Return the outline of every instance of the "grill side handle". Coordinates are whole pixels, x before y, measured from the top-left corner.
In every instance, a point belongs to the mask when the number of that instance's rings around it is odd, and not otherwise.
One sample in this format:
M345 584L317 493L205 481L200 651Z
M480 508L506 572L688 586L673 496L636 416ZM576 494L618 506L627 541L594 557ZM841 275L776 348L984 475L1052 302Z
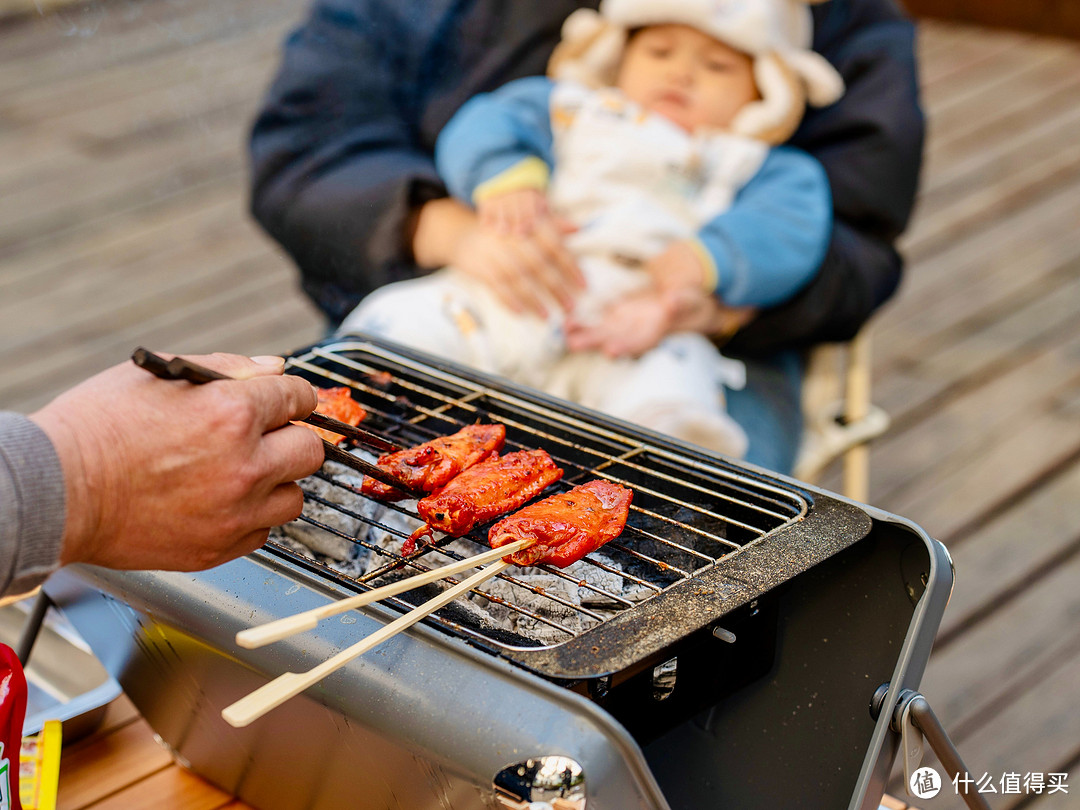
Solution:
M553 648L512 650L505 656L545 677L567 680L595 679L634 668L643 662L663 655L666 648L699 631L710 631L721 618L759 598L866 537L874 524L865 510L855 504L821 494L814 497L807 515L742 547L692 577L679 582L644 603Z

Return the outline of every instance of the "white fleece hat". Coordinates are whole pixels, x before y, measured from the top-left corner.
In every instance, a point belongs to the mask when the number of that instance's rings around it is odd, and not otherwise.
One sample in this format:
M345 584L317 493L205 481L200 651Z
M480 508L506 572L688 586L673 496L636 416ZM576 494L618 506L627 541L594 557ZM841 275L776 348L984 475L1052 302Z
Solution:
M571 14L563 25L562 40L553 54L548 73L554 78L575 80L591 86L612 85L631 29L645 26L675 23L689 25L754 58L754 78L762 98L743 107L731 124L730 131L776 143L787 139L801 120L805 103L823 107L838 100L844 91L843 79L825 59L812 50L812 20L808 4L822 0L602 0L598 11L580 9Z

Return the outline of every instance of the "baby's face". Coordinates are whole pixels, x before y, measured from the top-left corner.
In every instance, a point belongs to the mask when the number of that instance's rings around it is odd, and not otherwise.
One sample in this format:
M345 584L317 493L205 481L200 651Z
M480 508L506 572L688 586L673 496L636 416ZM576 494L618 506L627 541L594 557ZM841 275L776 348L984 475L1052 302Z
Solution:
M751 57L691 27L677 24L646 26L628 42L615 84L630 99L649 111L662 115L688 131L704 127L725 129L744 105L759 98L752 71Z

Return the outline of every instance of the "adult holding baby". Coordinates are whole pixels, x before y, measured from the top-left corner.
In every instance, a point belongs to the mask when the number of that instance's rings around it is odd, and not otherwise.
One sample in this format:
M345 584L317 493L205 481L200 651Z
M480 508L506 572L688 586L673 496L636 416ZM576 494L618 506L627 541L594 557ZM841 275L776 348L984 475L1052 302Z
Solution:
M256 166L255 211L301 263L307 288L335 320L357 295L428 266L450 265L487 281L498 298L512 308L542 311L569 304L580 283L580 264L567 249L571 231L557 217L535 216L526 239L521 221L537 209L535 194L518 215L512 207L479 222L468 205L440 196L443 186L431 168L429 153L445 120L473 91L489 89L501 80L539 72L563 17L574 4L425 4L426 16L412 4L318 4L309 23L291 41L284 67L252 141ZM749 459L782 470L789 467L797 442L797 360L789 350L818 340L848 338L895 285L900 263L890 245L909 212L922 137L915 97L909 26L886 0L836 1L816 12L816 43L848 77L848 95L834 106L809 114L797 138L822 162L833 194L836 220L812 263L785 300L764 300L765 309L733 308L703 294L681 313L669 305L665 312L690 319L662 326L716 333L742 326L724 347L727 355L765 355L748 363L748 390L729 392L729 411L750 436ZM635 352L642 346L618 347L618 329L604 329L605 319L569 334L578 347ZM703 291L701 253L684 242L672 248L691 282L684 289ZM390 64L399 67L392 82L385 73ZM407 44L394 30L412 30ZM648 330L635 328L629 336L638 339ZM710 9L732 4L704 3Z

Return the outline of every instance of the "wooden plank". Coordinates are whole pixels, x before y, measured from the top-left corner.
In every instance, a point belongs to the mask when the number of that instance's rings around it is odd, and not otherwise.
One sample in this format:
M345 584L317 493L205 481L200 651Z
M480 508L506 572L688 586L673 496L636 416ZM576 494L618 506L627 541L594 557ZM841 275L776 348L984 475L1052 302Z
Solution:
M140 207L131 212L106 218L99 227L83 229L65 239L60 238L0 260L0 300L33 299L66 284L105 283L100 273L114 271L133 262L147 263L202 238L215 227L253 229L239 202L241 179L231 176L213 183L201 184L186 192L163 199L157 204Z
M199 284L204 285L236 264L263 254L266 248L255 239L250 223L239 221L226 227L186 231L189 240L170 249L143 253L154 248L145 244L131 245L134 255L116 258L106 263L83 265L87 271L66 279L51 290L47 287L30 294L25 290L19 301L0 303L0 341L13 363L34 359L42 353L60 348L73 337L80 339L127 323L130 318L145 318L143 304L163 295L171 295L177 288ZM51 314L58 311L73 313L57 323Z
M998 510L1055 468L1075 457L1080 448L1080 428L1075 420L1052 413L1037 417L1001 439L991 436L983 438L990 446L987 451L972 454L965 459L953 458L931 476L924 477L892 499L897 512L913 517L937 536L946 539L965 531L986 512Z
M1030 42L1030 37L1012 32L993 31L989 32L962 26L949 26L934 22L919 24L917 30L917 57L922 98L932 106L934 99L952 92L950 84L960 75L984 65L1010 49L1024 46Z
M943 118L944 114L955 108L980 102L984 95L1002 82L1014 80L1017 75L1055 58L1068 49L1063 45L1048 43L1025 35L1002 34L1003 42L994 43L993 38L978 36L974 38L973 53L962 66L928 85L920 86L922 102L936 134L949 136L952 130L947 126L953 119ZM930 148L934 147L936 139L931 139ZM946 58L954 58L951 52ZM943 126L936 127L939 120Z
M154 316L122 328L108 330L82 345L44 358L32 368L16 368L3 374L14 379L3 393L6 400L3 407L18 411L29 411L73 383L99 370L128 359L134 347L141 345L171 351L190 352L200 333L210 325L220 326L242 320L252 309L271 307L296 294L293 278L267 279L264 261L255 260L242 266L239 272L229 274L228 287L208 300L196 285L183 288L175 298L156 308ZM291 349L276 342L269 346L258 349L258 353L271 353ZM321 324L316 317L309 327L313 339L321 332ZM206 348L212 350L229 350L232 344L217 344Z
M77 66L65 80L56 82L46 89L34 86L22 90L6 91L0 103L0 113L15 126L44 129L55 125L76 134L81 131L77 123L89 119L123 116L126 109L139 106L139 102L172 95L180 102L185 95L197 93L216 95L215 85L218 78L252 63L269 66L278 49L285 27L274 24L262 36L216 39L194 48L172 52L150 60L133 70L134 65L122 63L108 69L86 72ZM269 81L270 75L267 71L264 81ZM257 95L248 93L256 102Z
M112 212L140 205L163 196L169 196L198 183L241 172L241 147L235 128L222 128L194 138L169 139L147 144L126 154L82 161L80 166L50 172L30 189L10 197L0 197L0 257L8 255L23 244L70 228L83 226Z
M90 262L106 265L111 250L124 257L135 249L129 243L147 241L149 250L156 243L166 249L189 237L185 231L190 226L187 221L207 215L204 209L231 210L239 211L242 207L237 198L242 181L237 175L217 177L170 195L162 197L133 208L106 213L91 224L73 227L48 239L20 245L18 251L0 258L0 297L32 293L43 276L53 284L66 275L75 275Z
M971 233L982 234L989 222L993 222L1025 210L1031 203L1043 200L1058 190L1072 191L1080 185L1080 143L1073 143L1068 146L1050 151L1044 159L1033 159L1023 168L1002 179L988 183L981 188L971 190L949 206L928 217L919 229L916 239L921 252L932 253L947 248Z
M300 20L308 5L302 0L260 0L259 4L239 0L194 0L184 3L150 2L132 4L122 8L119 4L98 4L91 8L27 19L5 26L0 32L0 86L8 88L47 88L68 78L74 70L96 72L122 64L133 66L143 61L197 47L203 43L225 38L237 38L249 31ZM91 29L94 35L83 37L78 34Z
M875 324L878 348L874 365L874 377L881 378L899 358L915 357L945 334L986 322L986 312L1006 313L1011 300L1037 279L1059 271L1080 256L1080 230L1072 226L1080 219L1080 185L1056 191L1044 199L967 235L964 239L926 259L912 262L896 301L889 306Z
M252 88L269 86L278 58L277 42L264 44L259 52L239 62L226 64L212 74L200 71L200 80L172 83L158 90L78 113L73 112L55 125L61 126L79 141L80 147L101 154L131 147L136 140L162 137L166 132L179 131L191 137L199 131L220 126L220 121L234 130L245 131L256 114L259 100Z
M967 188L971 181L967 178L983 176L988 170L995 170L1000 175L1020 167L1033 156L1040 156L1044 148L1052 148L1057 142L1055 136L1063 130L1069 130L1076 116L1075 84L1069 83L1044 98L1038 116L1019 115L997 118L986 125L980 133L978 149L939 151L926 155L920 186L919 214L924 217L936 207L938 197L948 195L950 190ZM1008 161L1003 167L997 165L1002 158Z
M1077 495L1080 491L1080 460L1067 467L1048 482L1016 503L972 536L961 538L963 542L949 544L957 574L953 593L938 635L938 651L946 643L952 643L958 634L1017 596L1037 579L1047 574L1050 567L1057 567L1080 551L1080 532L1075 513Z
M125 694L121 694L106 707L105 715L100 726L95 732L95 736L99 737L136 721L140 716L138 711L130 700Z
M1009 371L1028 360L1034 352L1059 342L1075 318L1076 303L1080 298L1080 258L1060 273L1035 282L1014 301L1011 312L989 320L985 327L944 333L920 346L920 350L901 357L893 358L893 368L875 388L874 399L888 410L893 422L891 431L897 433L942 407L948 400ZM902 373L896 368L902 364Z
M1080 420L1060 410L1058 403L1076 395L1080 380L1074 354L1080 347L1080 335L1074 334L1069 343L1032 357L1031 361L942 407L911 430L891 435L875 447L876 470L871 489L871 500L917 521L939 538L947 538L980 515L1080 449Z
M89 806L94 810L161 810L165 808L182 808L186 810L218 810L232 803L233 797L197 776L173 764L168 767L151 774L123 788L117 792Z
M1071 82L1076 62L1077 44L1034 38L1021 49L1007 50L973 70L957 75L950 85L934 87L927 95L933 137L928 144L928 153L952 148L980 132L983 122L1025 110L1034 118L1041 100L1059 86Z
M113 732L96 739L94 744L62 755L58 796L58 810L80 810L130 784L170 765L172 760L167 752L154 741L152 731L144 720L140 719Z

